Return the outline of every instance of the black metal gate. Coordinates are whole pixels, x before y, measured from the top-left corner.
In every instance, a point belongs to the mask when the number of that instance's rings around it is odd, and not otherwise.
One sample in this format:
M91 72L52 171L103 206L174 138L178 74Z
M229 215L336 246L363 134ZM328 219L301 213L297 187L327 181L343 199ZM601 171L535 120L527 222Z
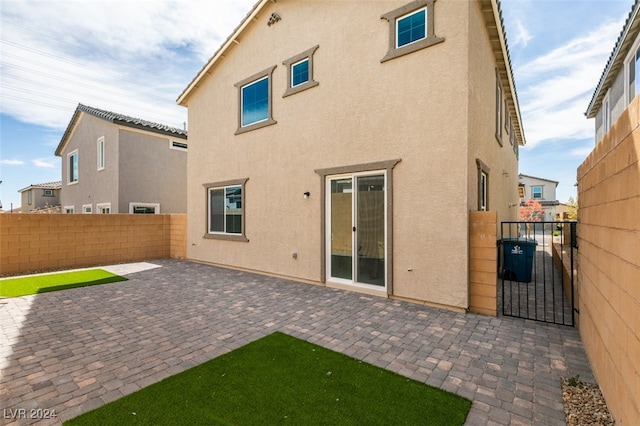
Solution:
M501 238L498 242L499 250L499 272L501 280L499 303L503 315L571 326L575 325L574 306L576 280L574 273L577 246L576 241L576 222L566 221L562 222L501 222Z

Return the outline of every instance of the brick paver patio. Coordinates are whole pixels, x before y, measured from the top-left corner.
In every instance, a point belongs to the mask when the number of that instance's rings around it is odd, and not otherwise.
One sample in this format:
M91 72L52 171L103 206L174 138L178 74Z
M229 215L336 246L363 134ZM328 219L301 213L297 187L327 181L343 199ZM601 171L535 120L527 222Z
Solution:
M127 274L130 281L16 298L0 300L0 412L3 424L57 424L278 330L458 394L474 400L466 425L564 425L560 377L579 374L582 381L594 381L578 332L573 328L512 318L494 318L471 314L459 314L436 308L183 261L161 260L153 263L162 267ZM32 418L55 413L56 418L40 420Z

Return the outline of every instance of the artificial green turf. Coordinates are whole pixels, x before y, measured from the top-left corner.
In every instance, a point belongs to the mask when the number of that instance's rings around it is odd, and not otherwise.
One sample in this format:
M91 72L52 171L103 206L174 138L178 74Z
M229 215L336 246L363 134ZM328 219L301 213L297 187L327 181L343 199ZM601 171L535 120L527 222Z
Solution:
M64 423L68 426L79 425L127 425L131 424L178 425L259 425L283 424L308 425L463 425L471 405L471 401L352 358L282 333L276 332L205 363L168 378Z
M127 278L113 274L101 269L86 270L42 275L36 275L17 278L12 278L0 280L0 297L15 297L60 290L115 282L127 280Z

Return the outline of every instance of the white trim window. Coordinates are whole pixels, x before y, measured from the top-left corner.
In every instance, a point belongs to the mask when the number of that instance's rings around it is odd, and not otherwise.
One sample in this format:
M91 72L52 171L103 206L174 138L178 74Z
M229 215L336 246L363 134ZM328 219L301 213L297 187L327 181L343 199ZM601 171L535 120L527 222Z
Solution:
M67 154L67 163L68 167L67 174L68 179L67 180L67 184L74 184L78 183L79 166L78 165L78 151L77 149Z
M539 200L543 199L543 186L532 186L532 199Z
M188 151L188 146L187 142L176 141L174 140L170 140L169 143L169 148L175 150L184 151Z
M111 203L98 203L100 204L96 204L96 213L99 214L110 214L111 212Z
M640 39L638 39L633 46L625 61L625 92L627 103L631 103L635 97L639 94L640 62Z
M501 146L502 146L502 131L503 113L502 109L503 103L503 96L501 84L500 79L498 74L496 72L496 102L495 119L496 131L495 136Z
M85 204L87 205L82 205L82 210L83 214L91 214L93 213L92 204Z
M207 230L209 234L243 234L243 185L231 185L220 187L211 187L207 189L208 197L208 225Z
M67 214L71 214L75 213L75 207L73 206L64 206L64 213Z
M105 169L105 137L103 136L97 139L97 170L100 171Z
M139 203L135 202L133 203L129 203L129 214L160 214L160 203Z
M318 86L319 83L314 80L313 73L313 60L314 52L318 49L319 45L317 45L286 60L282 64L286 66L288 79L287 88L283 96L284 97L300 92L313 87Z
M608 132L611 126L611 115L610 100L609 91L607 91L607 93L604 98L602 104L603 121L604 133Z

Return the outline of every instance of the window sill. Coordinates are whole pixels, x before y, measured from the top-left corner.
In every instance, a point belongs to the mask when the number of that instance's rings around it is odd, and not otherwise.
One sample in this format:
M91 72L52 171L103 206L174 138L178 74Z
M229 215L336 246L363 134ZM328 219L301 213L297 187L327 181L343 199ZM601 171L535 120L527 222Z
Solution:
M255 123L242 127L240 127L236 130L235 135L241 134L244 133L261 128L272 125L277 123L277 121L272 118L267 118L269 119L259 122Z
M249 240L245 235L239 234L211 234L207 233L203 235L204 240L205 239L222 240L232 241L249 242Z
M424 39L402 47L390 49L385 56L381 59L380 63L415 52L439 43L444 42L445 39L440 37L434 36L430 36Z
M289 87L285 92L282 97L284 98L286 97L303 91L319 85L319 83L314 81L312 81L293 87Z

